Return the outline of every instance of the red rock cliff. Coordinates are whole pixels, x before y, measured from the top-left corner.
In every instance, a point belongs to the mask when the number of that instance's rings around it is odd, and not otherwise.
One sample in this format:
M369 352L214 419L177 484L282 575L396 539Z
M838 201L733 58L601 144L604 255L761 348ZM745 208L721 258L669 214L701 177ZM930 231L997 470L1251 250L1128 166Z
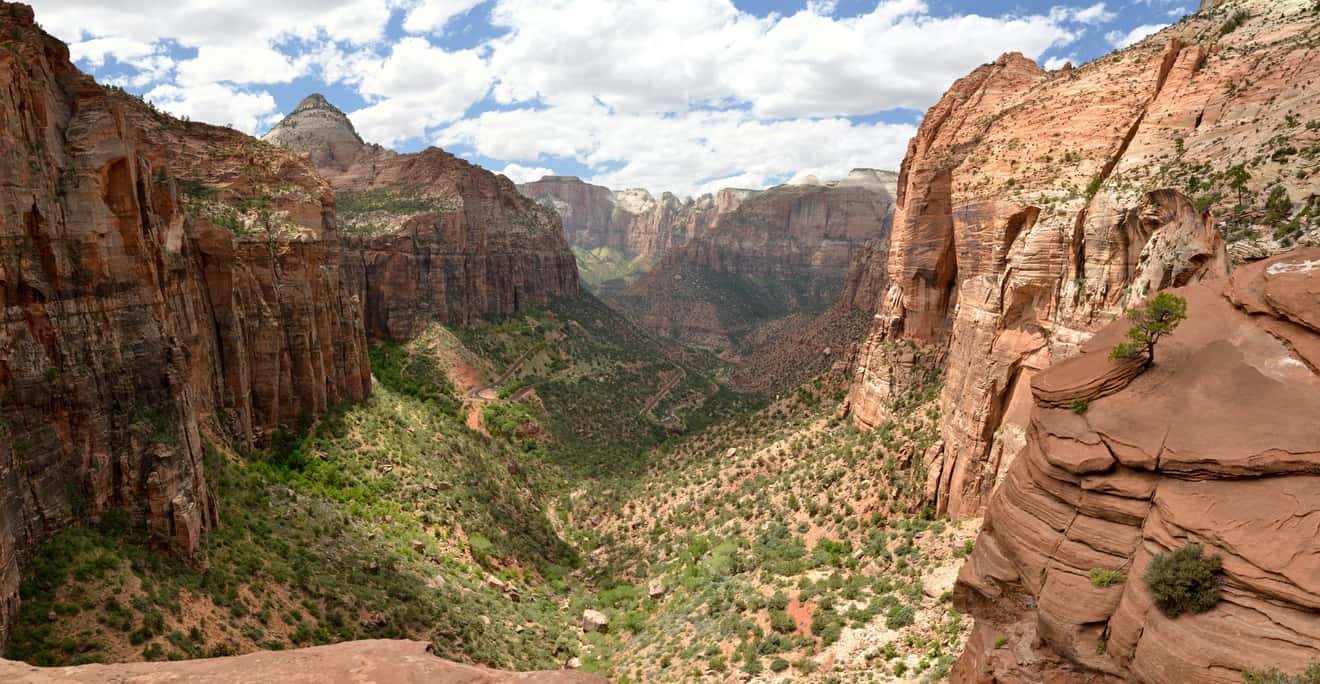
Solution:
M1082 353L1034 377L1025 448L990 502L983 530L955 586L955 604L976 617L976 627L950 679L955 682L1111 681L1237 683L1245 669L1299 672L1320 656L1320 435L1320 251L1310 248L1238 269L1230 279L1204 282L1173 291L1188 300L1187 319L1158 349L1156 366L1139 376L1107 359L1110 348L1124 337L1126 321L1108 326L1083 346ZM1191 541L1223 559L1223 601L1207 612L1168 619L1156 608L1142 576L1155 554L1178 549ZM1097 588L1088 577L1094 568L1122 571L1126 581ZM1090 402L1081 416L1067 408L1075 399Z
M892 173L857 169L846 179L824 183L816 181L781 186L750 194L730 211L721 212L707 234L666 255L659 266L610 301L652 331L701 345L727 349L733 339L768 321L805 310L821 311L838 299L845 286L853 256L870 245L882 248L888 237L893 206Z
M603 186L589 184L574 176L547 176L538 181L519 185L520 192L557 212L562 220L567 238L571 245L586 249L605 247L631 257L639 256L655 260L701 236L726 213L733 211L752 190L724 189L717 195L708 194L696 199L682 200L668 192L657 199L643 189L613 191Z
M119 508L146 522L186 558L203 564L204 534L217 521L216 502L203 462L202 433L222 429L241 442L252 442L302 415L371 391L359 302L341 278L341 254L331 226L333 202L328 187L305 162L233 131L177 121L157 114L135 98L102 89L71 65L66 47L36 27L30 7L0 2L0 341L0 569L0 639L13 615L23 560L49 535L80 518Z
M337 192L341 229L354 235L344 263L349 277L361 286L367 331L375 339L407 340L431 319L464 326L483 316L512 313L525 305L546 303L555 295L575 296L580 292L576 264L556 214L521 195L511 181L433 147L415 154L399 154L376 145L362 144L346 116L318 95L312 95L265 137L309 157Z
M932 462L932 490L942 513L975 516L1024 442L1031 377L1054 360L1069 357L1094 331L1155 290L1225 273L1229 260L1215 222L1241 246L1272 252L1316 230L1310 209L1320 185L1314 170L1320 130L1303 124L1320 105L1320 64L1311 45L1316 19L1306 4L1237 0L1193 16L1132 47L1081 67L1047 73L1020 55L1007 55L957 82L927 115L903 162L891 246L854 270L849 296L875 306L877 320L861 355L850 396L854 418L865 427L885 421L890 400L930 365L943 368L943 453ZM1288 196L1294 208L1281 216L1261 209L1270 194ZM1246 164L1251 177L1240 193L1233 187L1231 167ZM1227 19L1239 9L1250 13L1243 25L1225 34Z

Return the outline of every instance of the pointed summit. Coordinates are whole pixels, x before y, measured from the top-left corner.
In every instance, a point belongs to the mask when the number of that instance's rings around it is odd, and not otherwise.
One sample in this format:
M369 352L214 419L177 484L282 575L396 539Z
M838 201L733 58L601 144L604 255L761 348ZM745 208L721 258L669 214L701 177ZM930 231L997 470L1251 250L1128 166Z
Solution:
M313 93L304 98L290 114L263 136L263 140L309 156L312 162L319 168L346 169L365 144L348 117L319 93Z

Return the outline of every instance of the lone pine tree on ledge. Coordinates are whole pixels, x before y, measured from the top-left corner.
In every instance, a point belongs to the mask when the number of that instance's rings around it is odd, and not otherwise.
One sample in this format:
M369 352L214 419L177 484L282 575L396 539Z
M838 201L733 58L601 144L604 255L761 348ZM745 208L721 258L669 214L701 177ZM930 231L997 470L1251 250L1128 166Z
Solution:
M1156 345L1162 337L1172 332L1186 317L1186 299L1166 293L1159 293L1144 305L1128 311L1128 317L1135 325L1126 332L1129 341L1118 344L1111 350L1110 358L1115 360L1134 359L1144 355L1145 359L1143 370L1150 368L1154 363Z

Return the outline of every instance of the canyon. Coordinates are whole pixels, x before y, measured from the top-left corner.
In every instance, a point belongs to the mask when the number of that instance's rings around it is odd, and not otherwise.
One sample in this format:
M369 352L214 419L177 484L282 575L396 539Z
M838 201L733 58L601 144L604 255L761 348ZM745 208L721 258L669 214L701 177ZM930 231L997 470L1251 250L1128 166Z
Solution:
M1232 682L1320 668L1320 132L1320 12L1310 0L1203 0L1199 12L1093 63L1050 70L1011 52L959 79L926 114L897 174L876 170L684 199L552 176L520 185L436 147L404 154L364 141L348 116L319 94L308 95L260 140L228 128L180 120L80 72L27 6L0 2L0 566L0 646L0 681L426 681L517 682L673 681ZM1191 543L1208 551L1218 592L1201 610L1170 617L1152 591L1152 568ZM1111 354L1132 325L1123 316L1160 292L1186 303L1186 319L1161 340L1152 365Z
M857 168L844 179L822 182L814 178L742 195L739 202L722 201L731 191L722 191L707 231L664 254L655 267L620 292L607 295L606 300L650 331L693 345L725 351L738 347L740 340L760 327L799 312L820 313L836 302L843 290L854 255L869 245L883 245L888 238L893 206L894 173Z

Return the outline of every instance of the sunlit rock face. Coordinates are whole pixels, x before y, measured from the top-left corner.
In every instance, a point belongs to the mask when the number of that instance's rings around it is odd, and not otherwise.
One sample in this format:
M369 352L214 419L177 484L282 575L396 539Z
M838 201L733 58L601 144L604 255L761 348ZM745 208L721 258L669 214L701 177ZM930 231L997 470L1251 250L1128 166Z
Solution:
M1126 321L1102 329L1074 356L1039 374L1031 382L1025 446L990 501L983 529L955 587L955 603L978 619L967 648L951 675L953 682L1017 681L1241 682L1243 669L1300 672L1320 657L1320 559L1313 551L1320 518L1320 370L1320 249L1306 249L1238 268L1232 276L1170 290L1187 301L1187 319L1158 346L1154 367L1109 360L1109 349L1125 337ZM1154 555L1178 549L1190 541L1223 560L1222 600L1207 612L1168 619L1156 607L1143 577ZM1120 571L1125 579L1101 587L1089 579L1093 569Z
M1301 208L1320 188L1306 155L1288 153L1320 143L1320 131L1304 126L1305 114L1320 108L1320 67L1303 37L1315 24L1308 3L1240 0L1205 10L1133 46L1079 68L1047 72L1019 54L1006 55L955 83L925 119L903 162L892 235L887 250L872 250L866 262L855 265L848 296L873 306L876 320L861 353L849 398L854 421L870 427L888 420L890 405L923 372L912 365L920 360L944 375L942 433L945 452L935 461L938 511L960 517L977 515L1025 442L1032 376L1052 363L1071 356L1097 330L1155 291L1226 274L1231 261L1283 252L1292 238L1274 239L1274 228L1263 225L1265 197L1279 187ZM1246 164L1252 176L1240 193L1254 208L1240 213L1228 170ZM1239 9L1250 13L1241 26L1225 35L1222 26ZM1220 229L1261 236L1224 245Z
M404 155L361 141L348 118L320 95L310 95L264 138L306 156L329 182L336 195L338 227L348 243L344 253L344 275L360 289L368 335L375 339L407 340L433 319L456 325L468 325L484 317L511 314L526 306L546 304L556 296L576 296L580 292L576 263L556 213L522 196L511 181L437 148Z

